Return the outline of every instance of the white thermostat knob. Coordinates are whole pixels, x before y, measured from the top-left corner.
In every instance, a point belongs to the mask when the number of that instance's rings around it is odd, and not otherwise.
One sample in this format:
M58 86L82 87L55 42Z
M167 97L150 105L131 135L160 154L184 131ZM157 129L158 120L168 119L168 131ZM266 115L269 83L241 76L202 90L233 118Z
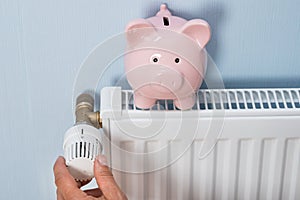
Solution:
M94 176L93 169L94 161L97 155L102 154L102 143L99 130L92 126L87 124L77 124L66 131L65 135L63 147L64 151L64 156L70 173L76 180L81 181L91 180Z

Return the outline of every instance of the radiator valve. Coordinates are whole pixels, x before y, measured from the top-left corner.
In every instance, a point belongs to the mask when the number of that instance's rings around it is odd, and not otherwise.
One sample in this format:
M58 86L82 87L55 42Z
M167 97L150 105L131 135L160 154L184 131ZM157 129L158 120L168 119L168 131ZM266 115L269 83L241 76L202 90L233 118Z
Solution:
M95 159L97 155L101 154L103 149L101 137L99 130L102 126L100 115L99 111L94 112L94 98L90 95L85 93L78 96L76 102L76 108L75 112L76 120L75 125L66 131L63 144L64 154L69 171L74 178L78 181L86 181L91 179L94 177L93 170L93 164Z

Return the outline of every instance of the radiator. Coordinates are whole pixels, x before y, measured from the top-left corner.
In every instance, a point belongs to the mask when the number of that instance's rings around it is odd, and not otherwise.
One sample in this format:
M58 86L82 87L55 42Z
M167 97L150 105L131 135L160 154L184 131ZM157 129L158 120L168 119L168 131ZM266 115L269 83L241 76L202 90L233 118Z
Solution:
M215 199L250 199L274 199L300 199L300 89L217 89L199 90L197 94L197 102L192 110L184 111L177 110L171 101L159 101L151 110L139 110L133 103L133 92L116 87L108 87L101 90L101 114L104 133L105 153L108 157L114 176L122 189L130 199L202 199L206 200Z

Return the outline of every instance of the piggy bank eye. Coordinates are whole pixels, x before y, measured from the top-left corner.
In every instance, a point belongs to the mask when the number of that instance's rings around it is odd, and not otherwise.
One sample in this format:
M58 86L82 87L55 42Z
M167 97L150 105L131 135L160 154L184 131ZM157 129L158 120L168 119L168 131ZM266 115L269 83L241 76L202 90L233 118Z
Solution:
M152 54L150 61L154 63L156 63L160 60L158 59L162 56L159 54L154 54L153 56Z
M180 58L175 58L175 63L179 63L180 62Z

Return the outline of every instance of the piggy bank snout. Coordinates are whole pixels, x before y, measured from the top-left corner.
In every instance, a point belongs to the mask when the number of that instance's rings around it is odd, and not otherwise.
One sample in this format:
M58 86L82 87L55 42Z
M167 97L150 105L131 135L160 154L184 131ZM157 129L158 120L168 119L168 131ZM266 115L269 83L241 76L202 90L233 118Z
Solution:
M153 78L151 82L154 84L159 85L168 89L168 90L175 91L179 89L182 85L184 77L183 78L183 74L173 69L166 67L161 67L160 69L156 71L156 74L153 74Z
M184 80L184 75L180 72L170 67L161 65L153 64L155 65L145 65L137 67L131 70L127 71L127 78L129 82L132 86L134 88L138 88L146 86L149 86L153 88L151 89L157 90L161 92L165 92L169 91L173 92L180 89L183 84Z

